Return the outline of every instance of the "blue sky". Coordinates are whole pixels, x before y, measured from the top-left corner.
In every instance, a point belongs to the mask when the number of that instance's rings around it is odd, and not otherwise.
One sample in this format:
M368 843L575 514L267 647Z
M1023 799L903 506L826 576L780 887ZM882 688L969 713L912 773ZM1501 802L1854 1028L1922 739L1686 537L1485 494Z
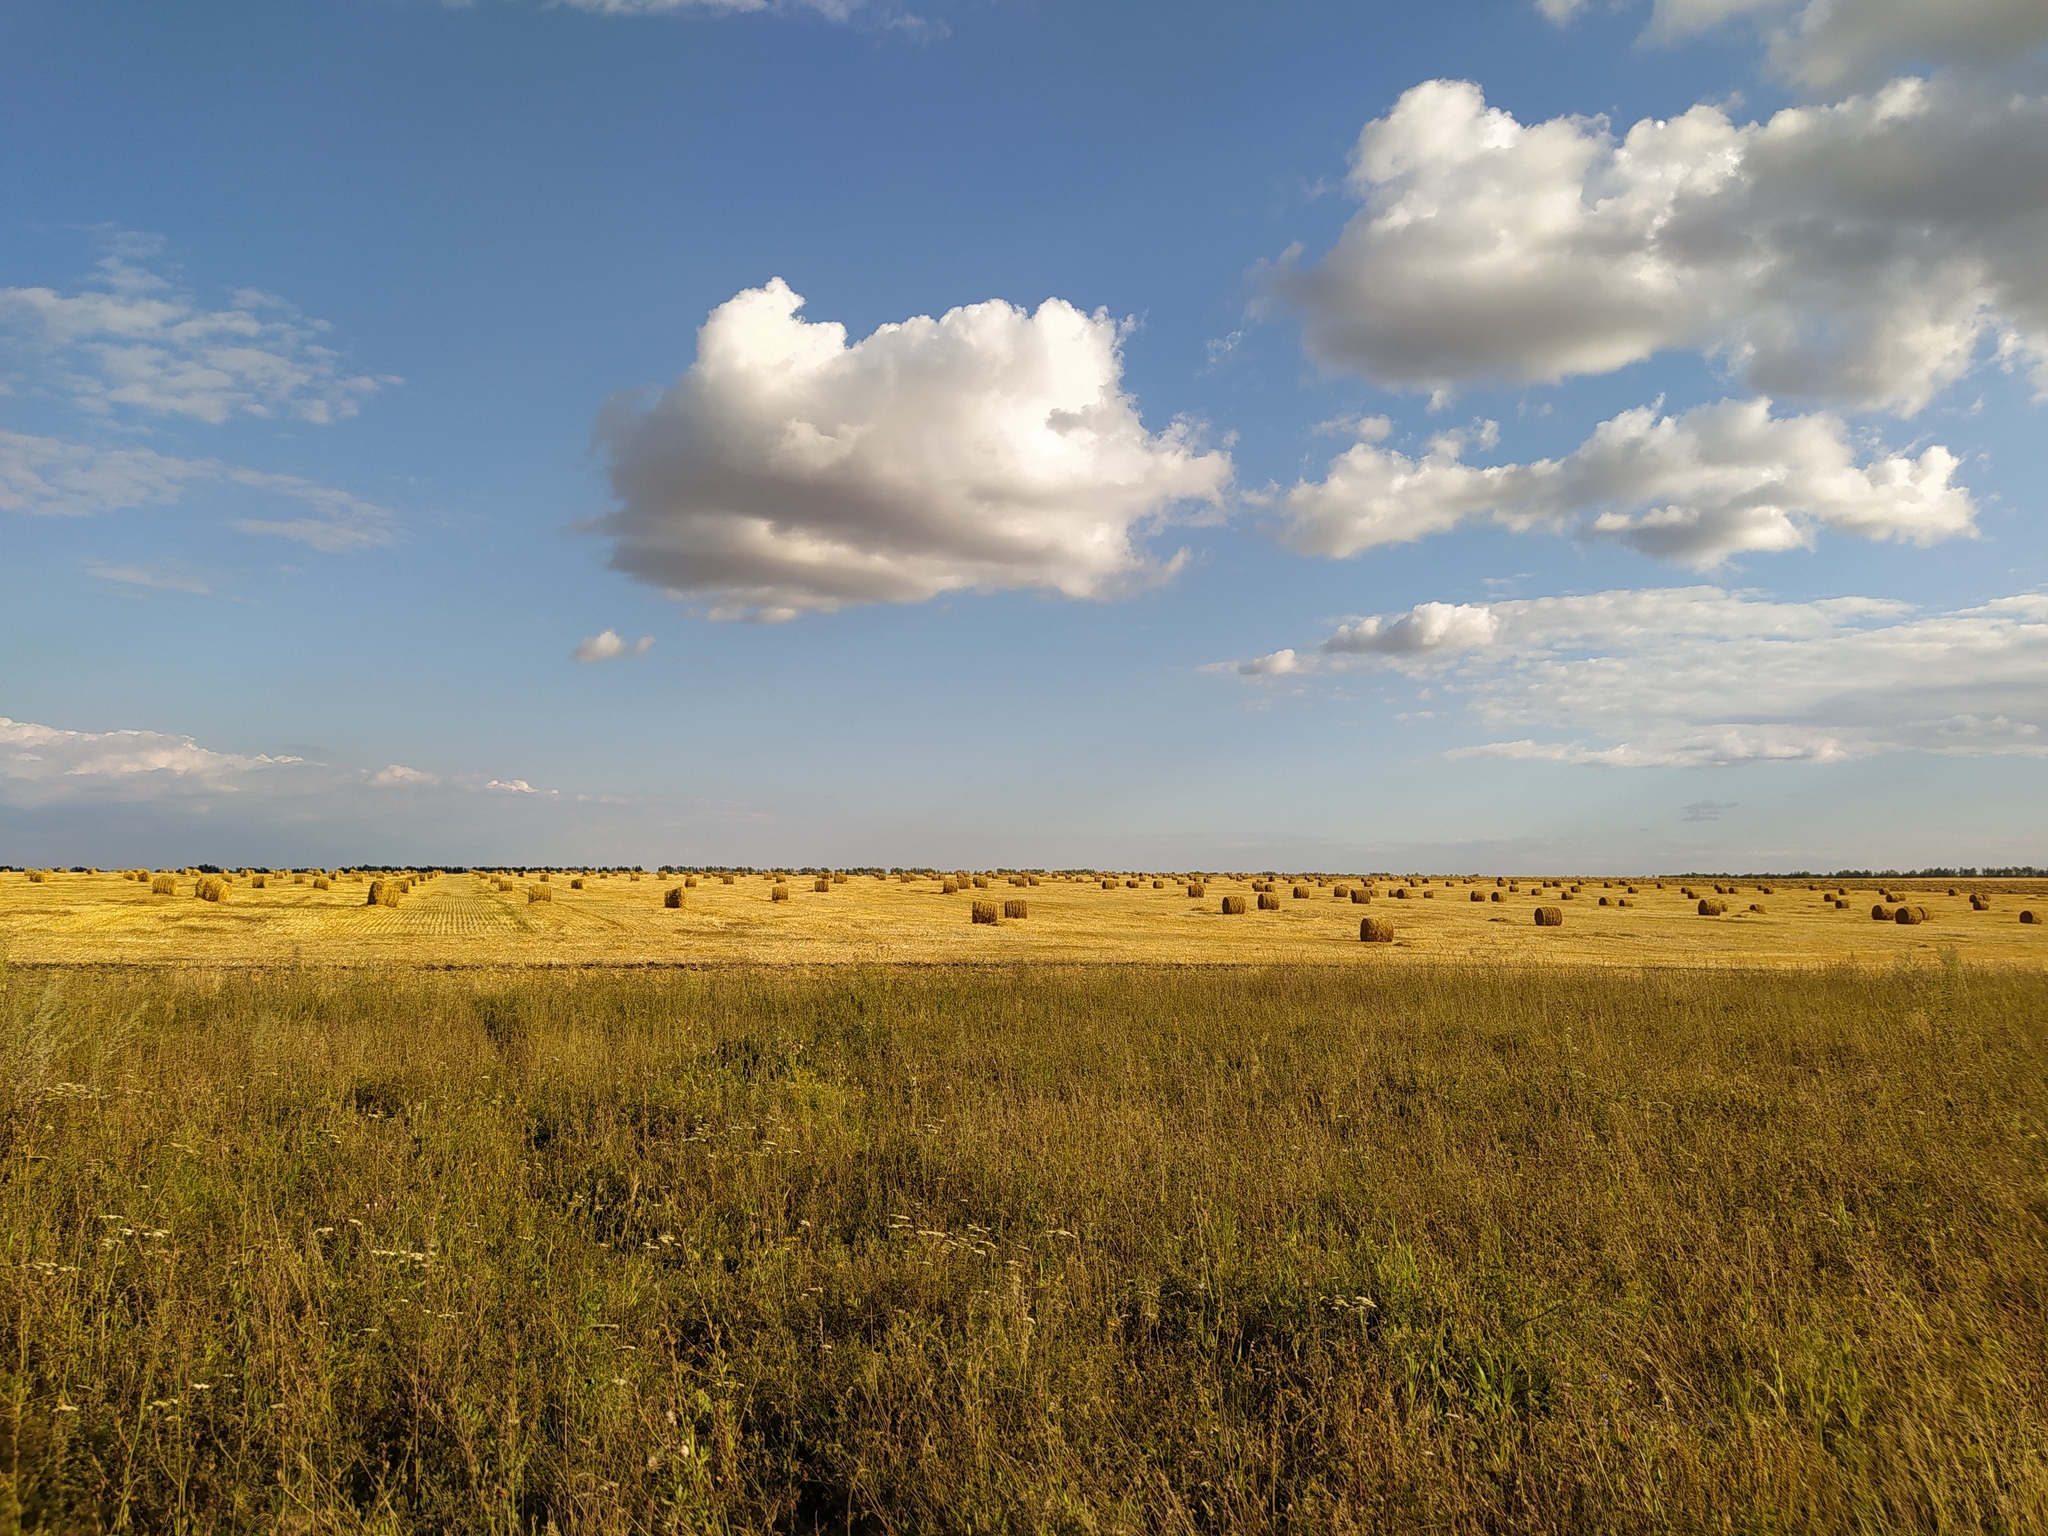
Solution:
M0 863L409 860L1616 870L2048 863L2048 557L2041 526L2048 351L2048 16L2035 0L1959 0L1933 29L1907 0L1114 7L1078 3L560 4L505 0L164 7L4 0L0 49Z

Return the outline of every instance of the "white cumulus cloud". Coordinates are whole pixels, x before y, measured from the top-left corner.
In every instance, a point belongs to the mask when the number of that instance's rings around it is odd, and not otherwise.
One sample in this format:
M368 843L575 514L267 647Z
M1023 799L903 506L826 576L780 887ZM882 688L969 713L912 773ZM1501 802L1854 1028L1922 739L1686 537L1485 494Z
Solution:
M236 417L283 418L322 424L356 415L363 401L394 379L352 372L338 351L325 343L329 324L303 316L283 300L254 290L237 291L224 309L209 309L122 254L100 262L98 285L71 294L44 287L0 287L0 353L18 367L27 365L37 382L97 415L120 411L218 424Z
M1290 672L1379 668L1430 685L1433 695L1460 700L1471 723L1491 733L1524 733L1456 749L1457 754L1613 766L1692 766L1757 761L1827 762L1887 752L2048 753L2048 595L2026 594L1944 612L1922 612L1903 602L1856 597L1791 603L1703 586L1619 591L1473 605L1423 604L1401 614L1372 616L1340 626Z
M144 730L89 732L54 728L0 717L0 793L15 804L97 790L129 794L176 789L234 792L252 775L301 763L298 757L220 753L201 747L191 738Z
M1737 554L1811 547L1818 528L1924 544L1972 532L1976 507L1966 489L1952 482L1959 463L1944 447L1931 446L1914 455L1877 451L1861 464L1843 420L1828 413L1774 417L1767 399L1721 401L1669 417L1641 407L1602 422L1579 448L1561 459L1483 467L1464 463L1465 438L1456 432L1439 435L1419 459L1361 441L1333 460L1323 481L1298 483L1284 498L1284 542L1300 552L1345 557L1377 545L1412 541L1481 517L1506 526L1617 538L1654 557L1708 569Z
M573 659L580 663L590 663L630 655L636 656L644 654L655 643L652 636L641 637L636 643L629 644L613 629L608 628L598 635L582 639L572 652Z
M1106 597L1171 571L1143 547L1142 536L1188 504L1219 505L1232 473L1227 452L1203 449L1185 422L1150 434L1122 383L1119 325L1051 298L1032 313L998 300L886 325L852 345L843 326L800 319L801 298L780 278L720 305L699 331L697 361L679 383L648 404L616 400L597 425L619 508L598 525L614 537L613 567L684 597L707 600L713 617L781 618L863 602L914 602L953 590L1048 588L1072 597Z
M1486 103L1476 84L1441 79L1416 86L1362 132L1352 157L1351 186L1364 205L1323 260L1303 266L1290 257L1267 274L1271 291L1300 310L1307 350L1324 365L1355 370L1382 385L1445 392L1476 381L1540 382L1611 371L1670 348L1702 351L1754 389L1911 414L1989 354L2035 367L2036 384L2048 392L2048 170L2048 100L1940 79L1902 79L1831 105L1785 109L1763 123L1739 125L1713 105L1636 124L1617 140L1603 118L1561 117L1526 125Z

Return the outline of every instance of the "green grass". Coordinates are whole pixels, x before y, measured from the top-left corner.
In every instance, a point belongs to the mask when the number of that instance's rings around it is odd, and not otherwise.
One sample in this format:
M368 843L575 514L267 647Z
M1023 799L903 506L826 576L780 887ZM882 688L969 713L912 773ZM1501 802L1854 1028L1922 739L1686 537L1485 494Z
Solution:
M40 1529L1321 1532L1356 1530L2041 1530L2048 1521L2048 976L1950 968L1868 974L1092 969L550 974L19 972L0 977L0 1520Z

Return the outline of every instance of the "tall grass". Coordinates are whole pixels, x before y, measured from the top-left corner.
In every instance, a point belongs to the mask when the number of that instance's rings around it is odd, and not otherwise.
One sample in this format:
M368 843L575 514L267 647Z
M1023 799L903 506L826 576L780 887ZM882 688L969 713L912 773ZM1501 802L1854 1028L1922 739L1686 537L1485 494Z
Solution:
M1877 974L1085 969L568 974L20 972L0 982L0 1519L46 1529L1119 1531L2039 1529L2048 1518L2048 1155L2048 977L1950 968Z

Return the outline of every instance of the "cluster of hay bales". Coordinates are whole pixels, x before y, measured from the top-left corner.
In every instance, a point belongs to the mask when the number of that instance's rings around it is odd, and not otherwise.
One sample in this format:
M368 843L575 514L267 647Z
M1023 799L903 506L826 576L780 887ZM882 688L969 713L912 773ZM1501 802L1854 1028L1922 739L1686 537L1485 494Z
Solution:
M1973 911L1987 911L1991 909L1989 897L1981 893L1973 893L1969 899L1969 905Z

